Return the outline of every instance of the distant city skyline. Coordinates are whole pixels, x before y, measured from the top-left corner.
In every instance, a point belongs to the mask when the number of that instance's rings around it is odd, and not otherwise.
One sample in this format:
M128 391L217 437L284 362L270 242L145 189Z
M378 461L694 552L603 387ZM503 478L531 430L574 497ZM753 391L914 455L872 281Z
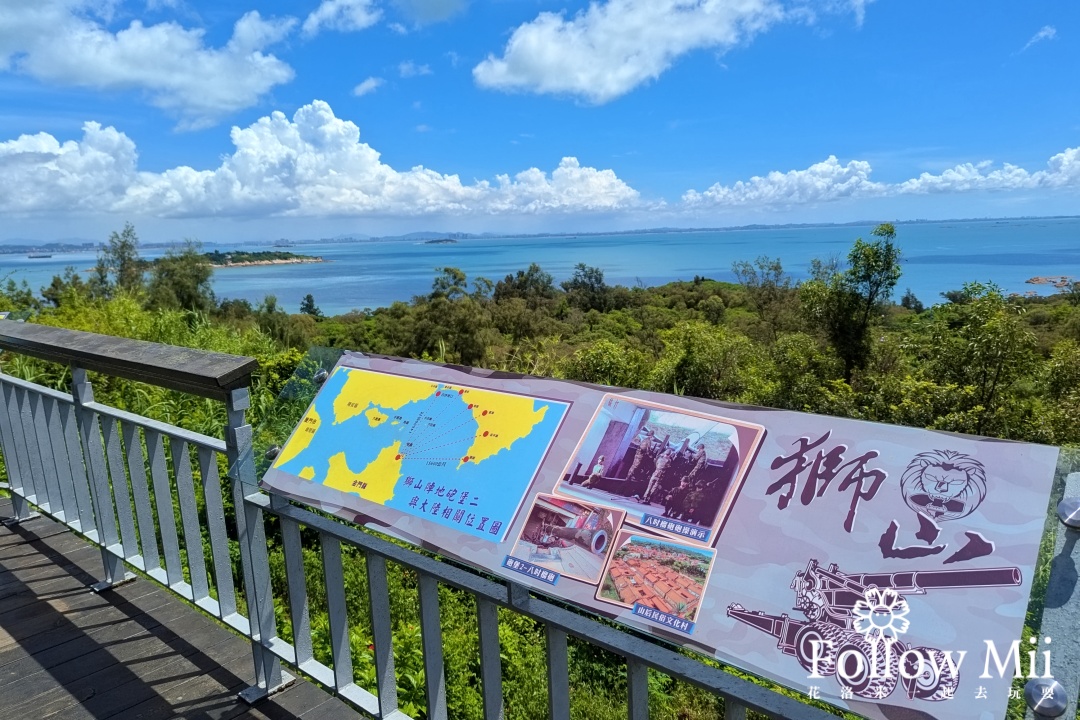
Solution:
M1080 94L1066 69L1080 66L1080 7L1073 3L1012 3L990 12L973 0L939 3L922 0L541 0L529 3L486 0L310 0L304 3L188 0L44 0L0 13L0 209L6 220L3 239L103 238L130 220L146 242L193 238L211 242L401 234L416 231L523 233L598 232L634 229L1076 214L1080 198Z

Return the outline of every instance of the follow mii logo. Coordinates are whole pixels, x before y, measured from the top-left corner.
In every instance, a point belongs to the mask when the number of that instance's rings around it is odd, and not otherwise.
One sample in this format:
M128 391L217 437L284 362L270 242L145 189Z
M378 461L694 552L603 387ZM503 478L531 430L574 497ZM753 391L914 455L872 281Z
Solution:
M908 602L893 589L870 587L852 609L852 632L845 637L809 639L810 681L834 676L841 687L840 699L864 698L884 701L901 684L909 699L942 701L954 699L959 687L962 667L968 654L968 650L948 650L913 646L900 639L911 627ZM1014 640L1003 654L993 640L985 640L981 679L1004 678L1052 678L1050 649L1038 650L1039 638L1032 637L1023 663L1020 640ZM986 688L981 685L973 691L975 700L988 698ZM820 697L820 686L811 685L809 695L814 698ZM1046 636L1042 643L1048 646L1052 639ZM1017 692L1010 690L1010 700Z

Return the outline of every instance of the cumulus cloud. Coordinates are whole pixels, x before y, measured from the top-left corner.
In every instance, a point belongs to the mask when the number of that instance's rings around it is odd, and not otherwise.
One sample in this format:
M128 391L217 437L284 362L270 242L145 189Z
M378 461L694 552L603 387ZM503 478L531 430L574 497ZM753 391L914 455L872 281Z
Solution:
M608 0L592 4L569 19L562 13L544 12L514 30L500 57L490 55L473 69L474 80L481 86L498 90L573 95L598 104L608 102L659 76L682 55L706 47L720 54L748 41L783 20L813 22L818 12L854 12L860 21L867 0L802 0L788 8L779 0Z
M336 117L327 103L318 100L299 109L291 119L278 111L244 128L234 127L230 135L235 148L215 169L177 167L158 173L138 171L135 144L121 132L87 122L81 140L62 142L44 132L0 144L0 211L17 214L69 212L73 208L88 212L118 212L130 216L177 217L261 216L408 216L432 214L505 214L610 211L640 207L639 194L611 171L581 166L576 158L564 158L550 174L533 167L513 176L500 174L492 181L462 182L458 175L442 174L421 166L399 171L381 161L379 153L361 140L356 124Z
M880 183L870 180L872 169L869 162L854 160L842 166L834 155L804 170L794 170L784 173L774 171L726 186L718 183L703 191L689 190L683 197L684 206L691 208L716 208L741 207L778 208L856 198L943 193L991 192L1029 190L1051 190L1070 187L1080 188L1080 147L1068 149L1051 157L1043 170L1031 171L1006 162L996 169L990 161L960 164L939 174L923 173L918 177L897 183Z
M1040 42L1047 40L1055 39L1057 32L1055 27L1047 25L1040 29L1027 43L1021 50L1021 53L1027 50L1032 46Z
M359 97L373 92L385 83L382 78L374 77L369 77L354 87L353 92L354 95Z
M834 155L806 169L783 172L773 171L764 176L758 176L726 186L718 183L701 192L690 190L682 198L688 206L742 207L747 206L774 207L833 201L845 198L883 194L886 186L869 180L872 169L869 162L854 160L842 166Z
M894 186L898 194L955 193L959 192L1052 189L1080 185L1080 147L1067 149L1050 158L1045 169L1032 172L1007 162L995 169L990 161L974 164L968 163L955 166L937 175L926 173Z
M151 104L179 115L181 127L208 126L231 112L250 107L275 86L289 81L295 76L290 66L264 50L287 36L295 22L292 18L266 19L253 10L236 21L231 39L222 47L207 46L202 29L188 29L172 21L147 26L137 20L115 33L102 25L112 5L96 0L41 0L35 3L18 3L0 12L0 71L13 71L44 82L106 90L134 90L146 92Z
M401 78L409 78L419 76L433 74L430 66L426 64L418 65L411 61L406 61L399 64L399 73Z
M305 36L312 37L325 29L347 32L362 30L375 24L381 17L381 11L374 7L373 0L323 0L318 8L307 16L301 29Z
M395 5L416 22L420 24L428 24L445 20L464 10L468 4L467 0L395 0Z

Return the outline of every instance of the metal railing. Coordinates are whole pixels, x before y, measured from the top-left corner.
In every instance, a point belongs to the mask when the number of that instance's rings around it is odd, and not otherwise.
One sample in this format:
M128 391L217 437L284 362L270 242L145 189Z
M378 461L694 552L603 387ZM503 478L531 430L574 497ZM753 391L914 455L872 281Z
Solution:
M240 696L253 703L291 681L282 660L374 717L408 719L398 706L387 562L407 567L417 577L427 719L445 720L447 709L439 589L444 584L475 597L483 713L487 720L504 717L498 608L508 608L543 625L546 635L548 717L570 718L569 636L626 658L628 718L642 720L649 715L648 672L651 668L723 697L727 720L746 718L748 709L772 718L824 719L834 715L529 593L524 586L491 579L298 506L258 488L251 427L245 419L254 360L5 321L0 323L0 348L70 365L72 393L63 393L0 372L0 444L7 471L15 516L7 522L26 522L35 517L34 507L100 547L105 571L95 590L102 591L133 577L125 563L251 639L255 680ZM95 402L87 369L222 400L228 417L220 440ZM355 680L348 607L354 601L345 588L342 547L352 547L365 558L375 675L375 687L361 687ZM277 518L284 558L290 637L279 636L267 545L266 518ZM327 606L311 607L301 538L318 538ZM329 617L330 663L316 659L312 629L313 611ZM227 512L219 461L231 490L231 512ZM232 547L239 546L241 582L235 582Z

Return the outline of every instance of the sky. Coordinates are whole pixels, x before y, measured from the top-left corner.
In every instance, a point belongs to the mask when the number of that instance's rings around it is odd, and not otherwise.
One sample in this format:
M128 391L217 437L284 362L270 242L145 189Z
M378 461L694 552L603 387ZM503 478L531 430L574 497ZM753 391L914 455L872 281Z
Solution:
M399 234L415 231L529 233L770 224L1080 214L1080 2L1032 0L444 0L0 0L0 240L98 239L132 221L143 240L191 238L209 241Z

